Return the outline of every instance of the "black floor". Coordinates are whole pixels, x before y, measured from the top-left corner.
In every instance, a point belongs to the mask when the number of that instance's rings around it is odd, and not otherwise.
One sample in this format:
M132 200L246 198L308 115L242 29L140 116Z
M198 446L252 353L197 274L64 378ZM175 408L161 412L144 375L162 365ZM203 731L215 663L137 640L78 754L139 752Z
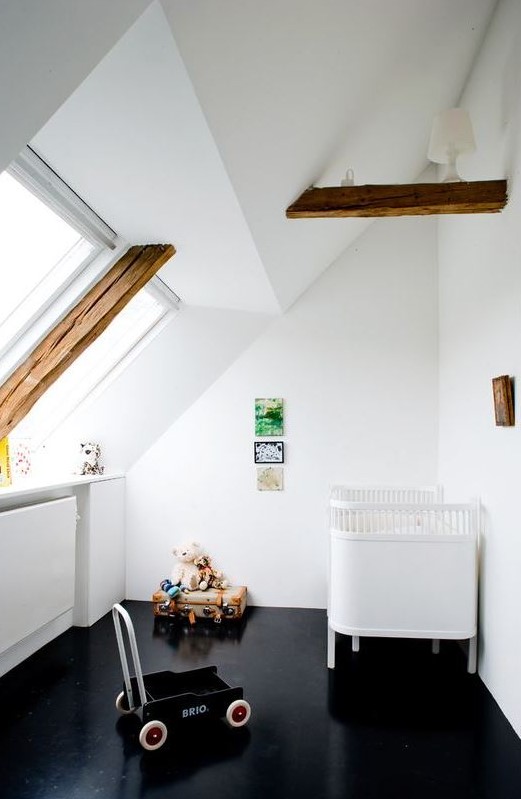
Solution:
M109 615L88 630L72 629L0 680L0 799L61 799L179 797L183 799L270 799L299 796L311 799L471 799L521 799L521 743L478 678L467 675L465 660L457 644L443 642L440 656L431 655L429 642L363 638L359 654L350 653L350 639L341 637L337 645L337 668L333 674L326 669L326 623L324 611L254 608L243 625L155 628L149 603L127 602L135 626L144 672L187 669L214 663L227 683L242 686L253 710L249 726L231 730L221 721L172 733L163 749L145 754L138 743L139 722L133 717L119 717L113 703L123 684L112 622Z

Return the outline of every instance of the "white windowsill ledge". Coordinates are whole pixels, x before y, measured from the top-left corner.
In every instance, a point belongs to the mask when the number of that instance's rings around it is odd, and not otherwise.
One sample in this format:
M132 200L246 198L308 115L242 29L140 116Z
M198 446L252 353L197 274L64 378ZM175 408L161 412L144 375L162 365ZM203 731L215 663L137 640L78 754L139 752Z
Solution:
M8 487L0 488L0 502L2 498L11 498L27 496L27 495L87 484L125 477L123 473L108 473L101 475L64 475L51 481L45 482L41 480L26 479L17 481L17 483Z

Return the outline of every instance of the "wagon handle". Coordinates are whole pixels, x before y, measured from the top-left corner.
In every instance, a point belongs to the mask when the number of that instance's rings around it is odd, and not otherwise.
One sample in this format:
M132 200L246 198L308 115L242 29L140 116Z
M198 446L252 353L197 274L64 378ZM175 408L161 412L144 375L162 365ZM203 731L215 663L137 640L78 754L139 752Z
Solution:
M112 613L124 680L129 708L133 707L133 699L127 655L121 627L121 617L125 623L131 655L133 660L134 669L138 687L141 707L146 703L146 695L143 678L142 668L140 662L136 638L132 621L128 613L119 603L113 604Z

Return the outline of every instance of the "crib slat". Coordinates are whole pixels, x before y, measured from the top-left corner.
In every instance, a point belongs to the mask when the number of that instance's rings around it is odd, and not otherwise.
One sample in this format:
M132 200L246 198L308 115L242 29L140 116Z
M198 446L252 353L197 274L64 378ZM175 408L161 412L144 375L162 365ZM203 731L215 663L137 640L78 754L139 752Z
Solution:
M477 513L474 505L461 505L434 503L439 495L439 489L382 487L356 488L337 486L332 489L329 518L330 528L342 532L350 532L362 535L379 533L390 534L416 535L420 534L477 536ZM418 499L427 500L419 503ZM393 503L389 500L400 500Z

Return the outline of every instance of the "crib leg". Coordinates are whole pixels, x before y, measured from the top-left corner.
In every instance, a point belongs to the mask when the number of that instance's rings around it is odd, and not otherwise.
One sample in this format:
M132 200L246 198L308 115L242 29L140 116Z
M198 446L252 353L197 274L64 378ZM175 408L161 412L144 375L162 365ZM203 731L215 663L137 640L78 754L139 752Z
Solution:
M360 640L359 636L352 636L352 651L354 652L358 652L360 648Z
M336 637L335 632L328 624L327 654L327 665L329 669L335 669L335 641Z
M468 659L468 663L467 668L468 673L472 674L476 673L477 667L477 635L469 639Z
M432 653L435 654L439 654L440 650L440 639L432 639Z

